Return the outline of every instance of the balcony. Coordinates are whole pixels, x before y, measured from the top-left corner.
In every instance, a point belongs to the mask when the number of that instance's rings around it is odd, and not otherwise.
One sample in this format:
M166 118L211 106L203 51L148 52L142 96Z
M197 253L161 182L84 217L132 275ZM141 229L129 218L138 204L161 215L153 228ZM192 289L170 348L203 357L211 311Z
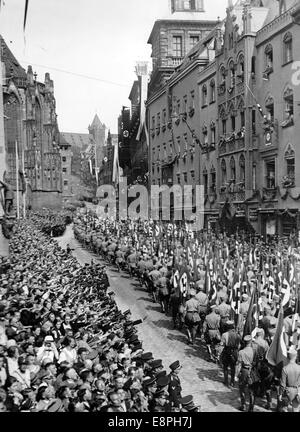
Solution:
M225 137L221 137L218 150L219 150L219 156L229 153L237 152L244 149L245 145L245 137L241 131L236 134L230 134L229 136Z
M183 61L183 57L171 57L173 58L168 58L168 67L174 67L174 68L179 66L182 62Z
M229 202L244 202L246 198L246 196L245 191L238 191L236 192L220 192L219 194L219 198L220 202L225 202L228 198Z

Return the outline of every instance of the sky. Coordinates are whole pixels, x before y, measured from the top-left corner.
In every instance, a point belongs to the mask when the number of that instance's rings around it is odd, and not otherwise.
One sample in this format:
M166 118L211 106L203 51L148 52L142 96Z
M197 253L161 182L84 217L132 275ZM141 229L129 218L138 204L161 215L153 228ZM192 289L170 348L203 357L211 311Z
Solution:
M3 0L0 12L0 32L11 50L19 62L26 70L30 63L33 67L33 71L37 72L39 81L44 82L45 72L50 72L50 76L54 81L54 93L56 101L59 128L61 132L87 133L96 112L100 119L113 133L117 133L117 119L123 106L131 106L128 98L133 82L136 78L134 70L137 61L147 61L151 64L151 47L147 42L155 20L166 17L169 9L168 0L29 0L27 23L24 35L23 30L23 21L25 0ZM227 0L203 0L208 19L224 18Z

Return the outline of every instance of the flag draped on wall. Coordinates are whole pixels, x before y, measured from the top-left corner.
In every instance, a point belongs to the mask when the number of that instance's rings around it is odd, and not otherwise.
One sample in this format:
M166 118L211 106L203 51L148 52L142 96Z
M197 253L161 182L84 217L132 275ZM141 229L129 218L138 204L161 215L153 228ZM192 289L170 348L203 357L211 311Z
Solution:
M146 136L147 138L148 131L146 125L146 106L145 104L147 100L148 94L148 74L142 74L140 77L141 92L140 103L140 123L136 138L137 142L138 141L140 140L143 129L145 130ZM148 140L147 139L147 144L150 145L148 144Z
M114 151L113 170L113 174L112 179L113 183L118 184L119 184L120 176L119 156L119 144L115 142Z

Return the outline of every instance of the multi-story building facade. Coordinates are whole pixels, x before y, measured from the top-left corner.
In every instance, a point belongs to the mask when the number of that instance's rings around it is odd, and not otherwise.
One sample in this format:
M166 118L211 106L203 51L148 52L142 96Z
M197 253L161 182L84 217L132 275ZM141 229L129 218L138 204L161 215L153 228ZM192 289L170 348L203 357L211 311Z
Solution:
M276 16L257 33L255 42L256 48L256 95L268 121L261 121L257 129L257 144L259 156L257 167L257 203L255 209L257 211L259 228L263 234L289 235L293 231L299 230L300 204L300 152L297 144L300 136L300 123L299 119L300 83L295 74L297 72L293 68L294 61L298 61L300 50L300 11L299 2L293 1L286 1L286 8L278 12L278 4Z
M62 183L63 187L62 192L63 196L63 200L66 200L74 196L72 184L72 160L73 154L71 146L60 133L60 143L59 141L60 147L61 158L62 176Z
M59 148L59 138L53 82L50 78L50 74L46 73L44 83L39 82L30 65L26 74L6 44L4 39L0 37L2 54L3 82L4 124L6 153L8 170L6 179L17 191L17 177L19 190L22 190L22 183L18 177L18 172L23 171L27 178L26 199L26 205L31 208L50 207L61 207L62 198L62 187L61 164Z
M233 7L230 1L225 20L215 24L213 29L190 51L165 83L155 71L150 83L151 92L147 102L147 120L150 137L149 167L151 184L203 185L205 200L205 224L214 225L223 224L221 216L226 202L235 218L234 228L247 226L250 222L253 228L264 234L287 234L298 227L299 193L299 177L297 169L297 151L295 144L299 126L297 121L295 101L299 100L299 86L292 83L292 64L299 46L297 37L299 33L299 8L294 0L279 2L272 0L245 2L241 1Z
M171 0L169 3L171 13L166 18L156 21L151 32L148 42L152 47L152 64L153 68L149 85L149 96L155 93L165 84L167 80L181 63L183 59L187 54L214 26L216 22L207 20L204 10L204 4L203 0Z
M150 184L162 185L167 184L170 188L174 185L192 185L191 197L186 198L192 202L192 207L195 207L195 186L201 184L202 176L200 168L202 157L202 150L209 159L213 146L209 145L208 136L211 143L211 137L208 132L216 121L215 116L211 116L212 104L205 105L202 116L200 102L199 83L213 78L215 72L213 67L201 77L202 72L214 58L214 51L215 27L218 21L205 21L201 19L203 3L198 3L197 10L186 8L176 8L182 6L182 2L174 2L172 10L175 16L173 19L163 21L164 28L162 30L160 21L156 22L149 40L152 44L153 58L159 55L160 61L153 61L153 70L149 86L149 96L147 102L147 121L149 133L149 168ZM178 36L182 42L182 57L178 56L174 47L175 41ZM174 209L174 196L171 196L171 217ZM161 64L169 63L168 71L165 67L162 74ZM164 49L157 52L157 45L164 45ZM170 61L175 58L179 61L176 65ZM184 19L184 10L188 15L189 19ZM179 11L181 19L174 19ZM207 134L203 131L207 127ZM178 211L178 202L175 207Z

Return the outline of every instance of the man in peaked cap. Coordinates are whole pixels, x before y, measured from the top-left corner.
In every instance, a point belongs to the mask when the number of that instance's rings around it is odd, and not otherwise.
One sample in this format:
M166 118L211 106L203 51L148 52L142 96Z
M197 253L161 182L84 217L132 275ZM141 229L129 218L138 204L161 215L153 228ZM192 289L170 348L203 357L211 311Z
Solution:
M223 364L224 379L224 383L227 387L229 385L228 380L228 368L230 368L231 374L231 379L230 386L234 387L235 383L234 378L235 380L235 370L238 354L238 350L240 345L241 339L235 329L235 326L233 321L228 320L226 324L226 332L224 332L221 338L221 345L223 349L221 356L222 366Z
M300 398L299 394L300 382L300 365L296 364L297 354L297 350L293 347L288 350L288 363L282 370L281 378L280 383L280 399L283 399L284 404L283 411L286 412L288 411L288 406L291 405L292 407L292 412L299 412L300 408Z
M211 312L206 316L203 327L203 331L205 338L207 346L208 352L212 361L217 361L216 353L212 349L219 343L221 339L220 332L220 319L219 310L216 305L211 305Z
M182 367L179 361L177 360L170 365L171 372L169 375L169 381L170 379L168 390L170 398L170 402L174 407L178 408L180 404L179 401L182 397L181 393L182 389L180 380L179 375L180 371Z
M154 396L157 390L157 385L156 380L153 376L153 378L149 378L145 380L144 380L143 384L144 392L147 398L149 406L150 412L152 407L153 409L155 404L154 400Z
M164 390L157 390L154 396L154 405L152 409L150 410L153 412L170 412L171 410L168 398L168 393Z
M246 406L246 391L248 388L249 396L249 407L248 411L253 411L254 407L255 400L254 393L252 387L252 383L250 379L250 374L253 363L254 357L254 351L252 347L252 338L249 334L244 337L245 347L239 351L238 356L236 370L236 379L238 379L241 402L240 410L245 412Z
M149 363L149 364L151 368L148 373L150 377L156 377L158 372L159 372L163 369L162 360L160 359L156 359L158 360L154 360L150 362Z
M180 412L197 412L199 411L199 407L195 406L193 401L193 397L191 394L180 399L179 402L181 406Z

